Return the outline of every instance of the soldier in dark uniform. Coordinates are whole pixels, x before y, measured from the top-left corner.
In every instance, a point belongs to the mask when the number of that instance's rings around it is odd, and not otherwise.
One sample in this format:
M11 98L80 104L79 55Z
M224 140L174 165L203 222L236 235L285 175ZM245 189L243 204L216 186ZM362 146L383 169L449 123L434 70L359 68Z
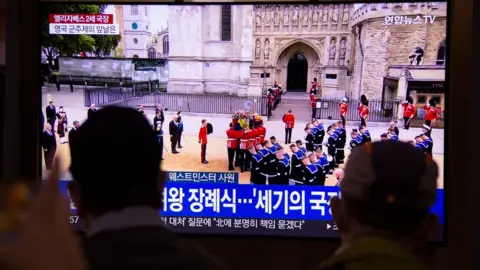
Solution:
M289 159L285 156L284 149L285 148L281 147L277 150L276 156L277 160L277 165L276 163L277 169L277 176L275 179L274 184L281 185L289 185L290 164ZM268 183L271 184L273 183Z
M329 162L330 166L329 164L330 169L331 169L335 168L336 164L335 162L336 150L336 146L337 136L334 132L333 128L330 125L327 129L327 133L329 136L326 146L327 146L327 151Z
M307 151L305 147L304 147L302 142L301 140L297 140L295 143L296 146L300 152L304 155L308 152Z
M428 144L423 140L422 135L419 135L415 137L416 144L415 142L415 147L425 153L428 153Z
M302 170L301 168L302 164L301 160L304 155L298 148L295 144L290 144L290 149L292 153L291 160L291 170L290 179L292 179L295 184L303 184L303 177Z
M426 146L425 152L431 154L433 153L433 142L432 138L428 135L427 134L429 133L422 133L421 136L423 141Z
M361 138L361 144L367 143L371 143L372 139L371 138L370 132L364 127L366 126L360 126L358 132L360 133L358 134Z
M154 118L153 123L154 130L156 134L157 138L158 148L158 150L161 156L161 160L163 160L164 141L163 125L163 121L158 117L158 112L157 114Z
M323 125L320 120L316 120L314 121L313 122L313 126L316 131L315 130L314 148L320 147L321 148L322 146L325 134L325 131Z
M350 149L352 149L352 150L356 147L362 144L362 137L358 134L358 130L354 129L353 129L351 133Z
M72 92L74 92L73 80L71 75L69 75L69 82L70 92L74 93Z
M278 142L274 136L271 136L270 138L270 142L272 145L273 146L278 150L280 148L281 148L280 142L279 144Z
M58 92L59 91L61 90L61 85L57 75L54 75L54 81Z
M155 123L159 122L162 126L165 119L163 113L164 112L160 110L156 110L156 112L153 122Z
M333 169L330 169L329 164L327 153L323 152L322 148L316 148L315 151L317 158L317 164L319 164L323 169L325 175L327 174L331 174L333 171Z
M346 132L343 126L342 120L337 122L337 127L335 131L338 135L338 139L336 143L336 154L335 161L336 159L336 164L342 164L344 163L345 155L344 150L346 143L347 139L346 136Z
M313 132L311 131L310 124L304 129L306 134L305 138L305 142L306 150L310 152L313 151L314 151L314 142L315 136L311 133Z
M268 140L265 140L265 142L264 146L268 151L269 152L268 157L266 160L266 173L268 184L271 184L275 182L277 175L277 166L276 168L277 159L276 155L278 150L277 151L277 147Z
M310 158L309 156L313 154L310 152L302 158L302 164L303 180L303 184L306 185L317 185L318 173L321 171L317 168L318 167L310 162Z
M324 186L325 184L325 179L326 177L324 169L322 165L320 164L318 159L316 153L313 153L309 156L310 160L311 164L312 164L317 167L318 171L318 172L315 173L316 178L314 184L315 185L319 185Z
M262 159L260 165L260 171L259 169L260 174L259 178L261 178L261 182L263 183L263 182L267 183L268 179L268 176L270 172L269 170L272 169L268 166L270 165L270 160L272 159L270 151L265 146L265 145L266 140L264 143L256 145L257 153L259 153L260 154Z
M256 151L256 146L250 146L249 149L248 149L252 157L251 164L250 184L258 184L265 185L267 178L262 175L261 174L262 163L264 162L261 154ZM259 146L261 147L260 143Z

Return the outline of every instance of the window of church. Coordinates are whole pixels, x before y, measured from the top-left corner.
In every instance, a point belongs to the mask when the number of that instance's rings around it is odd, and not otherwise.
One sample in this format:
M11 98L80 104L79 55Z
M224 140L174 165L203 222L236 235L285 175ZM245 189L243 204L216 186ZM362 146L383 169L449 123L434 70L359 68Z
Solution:
M169 36L167 35L165 35L162 40L163 44L163 54L168 55L169 53Z
M155 59L157 54L156 55L156 51L155 48L150 48L148 52L148 57L152 59Z
M138 39L136 38L133 39L134 44L137 44L138 43Z
M445 65L446 55L446 40L443 40L438 49L437 54L436 65Z
M138 5L132 5L130 6L131 10L131 15L138 15Z
M224 41L231 41L232 39L232 14L231 5L222 5L221 10L221 40Z

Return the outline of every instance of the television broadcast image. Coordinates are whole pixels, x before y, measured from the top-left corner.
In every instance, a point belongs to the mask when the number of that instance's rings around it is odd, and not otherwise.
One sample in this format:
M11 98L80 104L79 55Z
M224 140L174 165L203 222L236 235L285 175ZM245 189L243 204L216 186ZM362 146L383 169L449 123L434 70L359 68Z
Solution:
M338 195L348 157L354 148L380 140L398 140L408 142L433 157L440 169L438 180L438 200L432 211L439 215L443 225L443 204L444 116L446 107L447 2L368 3L364 4L235 4L169 5L65 4L41 3L41 43L42 115L44 120L42 165L44 177L52 166L55 155L63 160L62 189L67 193L66 183L71 180L69 135L105 106L121 106L134 108L146 118L156 134L162 156L161 168L167 172L161 218L172 230L183 233L240 234L318 237L337 237L338 229L332 219L329 207L330 198ZM73 202L71 223L79 221Z

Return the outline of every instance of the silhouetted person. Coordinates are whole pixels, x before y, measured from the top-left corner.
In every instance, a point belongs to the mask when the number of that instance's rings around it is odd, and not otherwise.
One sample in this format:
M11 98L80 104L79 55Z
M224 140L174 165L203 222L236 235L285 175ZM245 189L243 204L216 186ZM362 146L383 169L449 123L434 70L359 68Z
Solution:
M176 149L180 134L180 130L179 129L177 119L178 121L178 115L174 115L172 119L169 124L169 130L171 146L171 150L172 154L177 154L179 153Z
M162 205L162 195L164 176L160 169L160 155L157 149L157 138L147 119L133 108L107 107L100 110L78 128L76 151L72 153L70 170L74 179L69 186L70 194L80 214L85 220L87 238L85 242L86 256L90 270L121 269L138 269L147 270L170 269L220 269L221 265L200 249L189 243L166 228L159 215L159 210Z
M77 120L73 121L73 128L69 130L68 135L68 140L70 148L70 153L74 147L77 145L77 137L78 129L80 126L80 125L79 121L75 121Z
M56 108L53 102L54 101L50 101L48 106L46 108L46 113L47 123L51 125L51 126L54 133L54 129L57 115L56 117L56 113L57 114Z
M409 56L410 60L410 65L413 65L415 62L417 66L418 65L420 64L424 56L424 50L420 47L416 47L414 52L415 53Z
M87 118L89 118L97 111L96 106L95 104L91 104L91 105L87 112Z
M429 212L436 200L438 169L437 164L427 155L410 144L391 140L381 142L376 142L356 147L349 157L345 168L344 177L341 183L341 198L335 197L331 199L330 204L333 218L341 235L342 243L334 257L321 264L320 269L324 270L331 269L371 270L384 269L427 269L422 263L413 257L416 252L425 247L434 235L438 220L436 216Z
M42 134L42 141L41 141L44 154L44 158L47 171L52 169L55 156L57 147L56 138L55 134L52 129L51 125L47 123L45 126L45 130Z
M74 89L72 76L69 76L69 82L70 92L74 92Z

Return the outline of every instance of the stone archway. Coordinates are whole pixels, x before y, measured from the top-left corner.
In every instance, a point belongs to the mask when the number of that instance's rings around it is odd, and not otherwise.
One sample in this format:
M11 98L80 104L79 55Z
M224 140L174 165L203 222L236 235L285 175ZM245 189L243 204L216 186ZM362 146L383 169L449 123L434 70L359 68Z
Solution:
M320 65L320 60L319 56L315 50L310 46L303 42L298 41L285 48L279 55L276 62L276 69L275 80L283 86L287 92L291 90L296 91L304 89L305 92L308 92L310 85L314 78L318 76L316 68ZM297 55L301 55L306 58L307 66L306 76L307 76L305 85L299 89L290 89L286 88L288 84L287 80L289 72L291 75L293 71L288 72L289 61ZM289 68L292 68L291 64Z

